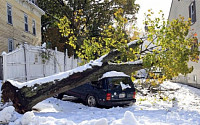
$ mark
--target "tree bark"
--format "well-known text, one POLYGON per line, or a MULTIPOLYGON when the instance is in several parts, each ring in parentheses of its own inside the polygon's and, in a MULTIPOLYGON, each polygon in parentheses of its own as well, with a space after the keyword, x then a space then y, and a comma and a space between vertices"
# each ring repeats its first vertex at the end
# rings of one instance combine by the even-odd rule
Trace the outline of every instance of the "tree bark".
POLYGON ((73 71, 77 70, 76 69, 72 70, 71 75, 65 77, 61 79, 55 79, 51 81, 42 84, 36 83, 32 86, 31 87, 25 86, 21 88, 16 87, 12 82, 6 81, 2 86, 2 98, 5 102, 12 101, 16 111, 19 113, 24 113, 28 111, 31 111, 33 106, 42 101, 57 94, 59 94, 84 84, 88 82, 97 80, 102 77, 102 76, 105 72, 112 71, 116 71, 123 72, 128 75, 135 71, 139 70, 143 68, 142 63, 143 62, 132 64, 127 64, 129 63, 121 64, 109 64, 107 61, 111 60, 115 57, 120 55, 121 54, 117 51, 113 51, 115 52, 111 52, 105 56, 104 57, 101 61, 103 65, 95 65, 91 62, 85 65, 90 65, 90 67, 89 67, 84 70, 83 71, 74 73, 73 71), (106 62, 104 59, 106 58, 106 62))

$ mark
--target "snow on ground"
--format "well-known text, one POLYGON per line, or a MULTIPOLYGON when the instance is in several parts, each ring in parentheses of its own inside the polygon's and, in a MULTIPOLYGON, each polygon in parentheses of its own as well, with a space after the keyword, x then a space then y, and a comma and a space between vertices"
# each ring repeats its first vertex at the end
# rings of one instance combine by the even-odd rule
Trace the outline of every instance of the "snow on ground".
POLYGON ((0 112, 0 120, 5 119, 4 122, 9 122, 10 125, 72 125, 151 125, 175 125, 179 124, 186 125, 200 125, 200 90, 177 83, 166 82, 162 84, 162 88, 170 90, 171 91, 165 91, 159 95, 154 95, 142 96, 137 93, 137 101, 135 105, 127 107, 114 107, 109 109, 92 107, 88 107, 80 103, 76 103, 68 101, 64 101, 53 98, 47 99, 37 104, 34 108, 40 111, 34 111, 28 112, 23 115, 14 112, 12 107, 8 107, 1 111, 0 112), (177 91, 172 91, 175 89, 177 91))

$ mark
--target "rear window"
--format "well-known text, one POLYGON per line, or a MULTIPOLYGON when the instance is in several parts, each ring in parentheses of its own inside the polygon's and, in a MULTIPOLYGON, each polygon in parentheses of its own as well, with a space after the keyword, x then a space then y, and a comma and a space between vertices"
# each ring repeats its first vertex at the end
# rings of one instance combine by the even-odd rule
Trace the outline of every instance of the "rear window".
POLYGON ((134 87, 133 83, 129 77, 115 77, 113 78, 108 78, 108 88, 111 89, 124 88, 124 87, 129 88, 134 88, 134 87))

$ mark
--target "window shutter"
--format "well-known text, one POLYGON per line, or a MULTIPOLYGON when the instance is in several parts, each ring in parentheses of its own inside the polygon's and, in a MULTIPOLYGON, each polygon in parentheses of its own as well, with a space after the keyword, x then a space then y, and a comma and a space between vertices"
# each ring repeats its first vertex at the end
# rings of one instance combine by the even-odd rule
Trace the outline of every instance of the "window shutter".
POLYGON ((8 23, 11 24, 12 24, 12 6, 11 5, 7 3, 7 15, 8 23))
POLYGON ((10 39, 9 37, 8 42, 8 52, 12 52, 14 49, 14 44, 13 39, 10 39))
POLYGON ((28 32, 28 17, 25 13, 24 15, 24 19, 25 31, 28 32))
POLYGON ((36 35, 36 24, 35 20, 32 20, 32 24, 33 34, 36 35))
POLYGON ((194 0, 189 6, 189 18, 191 18, 191 21, 193 25, 196 21, 196 4, 194 0))
POLYGON ((191 13, 191 3, 189 6, 189 18, 191 18, 192 20, 191 13))
POLYGON ((196 22, 196 6, 195 1, 193 1, 193 5, 194 9, 193 7, 194 11, 194 12, 192 16, 193 22, 193 23, 196 22))

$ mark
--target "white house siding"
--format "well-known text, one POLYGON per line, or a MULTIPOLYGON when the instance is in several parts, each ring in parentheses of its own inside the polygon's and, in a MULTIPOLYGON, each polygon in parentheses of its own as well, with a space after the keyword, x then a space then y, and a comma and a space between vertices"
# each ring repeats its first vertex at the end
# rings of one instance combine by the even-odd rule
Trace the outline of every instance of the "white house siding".
MULTIPOLYGON (((172 3, 169 15, 169 21, 173 21, 171 20, 179 18, 179 15, 184 16, 186 21, 189 17, 189 6, 194 0, 172 0, 172 3)), ((176 81, 184 83, 195 86, 200 88, 200 61, 197 62, 199 63, 195 63, 190 61, 188 64, 189 66, 193 66, 194 68, 193 72, 189 74, 185 77, 183 76, 179 76, 177 79, 176 77, 176 81)), ((191 32, 197 33, 198 42, 200 42, 200 0, 195 0, 196 7, 196 21, 195 23, 191 25, 191 29, 195 29, 191 32)), ((199 49, 200 51, 200 48, 199 49)))

